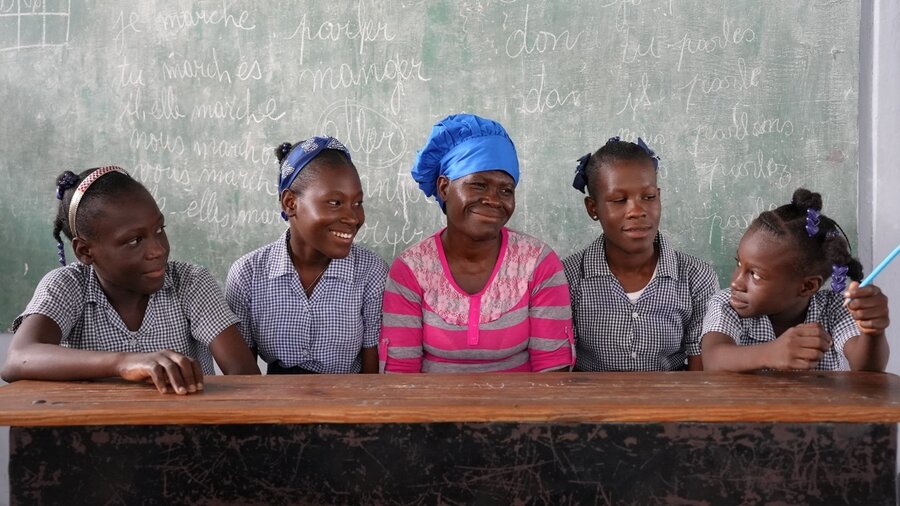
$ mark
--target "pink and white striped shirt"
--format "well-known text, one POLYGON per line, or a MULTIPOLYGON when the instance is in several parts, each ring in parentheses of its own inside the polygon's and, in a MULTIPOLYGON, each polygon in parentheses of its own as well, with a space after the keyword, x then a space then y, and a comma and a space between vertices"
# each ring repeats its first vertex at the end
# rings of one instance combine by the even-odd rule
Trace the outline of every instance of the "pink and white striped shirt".
POLYGON ((574 362, 571 311, 568 287, 561 262, 550 247, 533 237, 503 227, 501 245, 497 263, 484 288, 476 294, 468 294, 460 288, 452 277, 440 237, 443 230, 408 249, 393 261, 386 284, 383 305, 383 324, 378 348, 382 372, 514 372, 544 371, 570 367, 574 362))

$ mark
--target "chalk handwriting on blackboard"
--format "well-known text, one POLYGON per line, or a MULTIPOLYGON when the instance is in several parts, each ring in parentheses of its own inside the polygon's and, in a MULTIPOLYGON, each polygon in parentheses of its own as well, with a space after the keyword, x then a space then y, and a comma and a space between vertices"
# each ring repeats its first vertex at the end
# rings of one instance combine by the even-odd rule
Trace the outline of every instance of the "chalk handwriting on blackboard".
MULTIPOLYGON (((163 210, 178 258, 206 265, 221 282, 232 261, 282 234, 274 146, 316 135, 334 135, 350 149, 364 188, 367 219, 356 240, 388 259, 442 227, 446 218, 410 177, 410 166, 435 121, 450 113, 471 112, 501 121, 515 141, 522 172, 511 226, 543 239, 563 257, 590 242, 600 230, 584 213, 583 196, 570 189, 576 159, 617 135, 626 140, 642 138, 662 156, 658 175, 664 198, 663 229, 675 247, 711 261, 724 281, 733 267, 732 255, 743 229, 760 211, 787 200, 796 186, 856 194, 859 0, 808 2, 761 0, 741 6, 667 0, 420 0, 298 3, 242 0, 70 2, 66 0, 0 0, 0 98, 4 105, 4 135, 0 137, 0 192, 1 233, 27 244, 44 244, 51 223, 35 228, 36 195, 18 190, 55 179, 60 167, 84 168, 109 163, 124 165, 149 188, 163 210)), ((8 247, 0 264, 0 285, 12 287, 11 304, 0 305, 0 324, 7 324, 27 302, 41 274, 54 266, 55 255, 8 247), (30 267, 26 283, 19 276, 26 260, 30 267)), ((829 209, 855 238, 856 202, 852 198, 829 201, 829 209)))

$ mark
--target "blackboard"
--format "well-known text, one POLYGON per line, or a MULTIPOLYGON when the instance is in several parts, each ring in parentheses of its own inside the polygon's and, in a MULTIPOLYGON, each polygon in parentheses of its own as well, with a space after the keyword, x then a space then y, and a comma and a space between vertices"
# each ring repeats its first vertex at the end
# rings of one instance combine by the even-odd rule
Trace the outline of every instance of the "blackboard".
POLYGON ((0 122, 0 235, 0 324, 7 325, 27 302, 41 276, 56 265, 51 223, 55 210, 53 179, 58 172, 114 163, 126 167, 152 190, 166 216, 173 257, 207 265, 221 282, 235 258, 275 239, 284 228, 278 214, 273 146, 317 134, 332 134, 348 145, 362 174, 368 219, 358 239, 387 259, 440 227, 444 220, 437 206, 425 201, 408 174, 412 160, 435 120, 454 112, 472 112, 502 121, 516 142, 523 165, 512 226, 545 240, 564 256, 587 244, 600 230, 584 213, 581 196, 570 185, 576 159, 616 134, 630 141, 641 135, 662 157, 663 229, 679 248, 712 261, 726 283, 740 233, 758 212, 787 201, 798 185, 820 190, 826 195, 825 212, 837 218, 852 239, 856 237, 858 60, 860 7, 858 1, 790 2, 781 1, 679 2, 670 0, 530 1, 516 0, 312 2, 225 0, 161 2, 38 0, 0 0, 0 122))

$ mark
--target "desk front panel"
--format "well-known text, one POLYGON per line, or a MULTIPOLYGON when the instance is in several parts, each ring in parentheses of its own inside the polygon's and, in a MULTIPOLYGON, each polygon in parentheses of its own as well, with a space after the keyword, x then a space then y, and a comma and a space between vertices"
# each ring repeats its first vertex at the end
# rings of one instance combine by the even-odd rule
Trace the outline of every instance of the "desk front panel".
POLYGON ((387 423, 377 424, 197 425, 13 427, 11 465, 12 503, 19 505, 62 504, 317 504, 727 504, 753 503, 894 505, 896 434, 895 424, 695 423, 387 423))

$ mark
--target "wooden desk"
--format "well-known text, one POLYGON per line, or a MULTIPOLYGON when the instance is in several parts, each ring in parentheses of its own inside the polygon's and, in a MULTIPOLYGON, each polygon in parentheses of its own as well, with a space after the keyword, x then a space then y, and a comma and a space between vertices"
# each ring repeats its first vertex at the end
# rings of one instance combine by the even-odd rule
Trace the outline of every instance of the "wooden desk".
POLYGON ((209 504, 513 504, 732 504, 736 503, 895 504, 896 424, 900 419, 900 377, 868 373, 807 373, 743 375, 723 373, 555 373, 551 374, 209 377, 204 393, 188 396, 160 395, 148 386, 114 382, 20 382, 0 388, 0 425, 12 425, 10 475, 13 504, 171 504, 178 503, 209 504))

